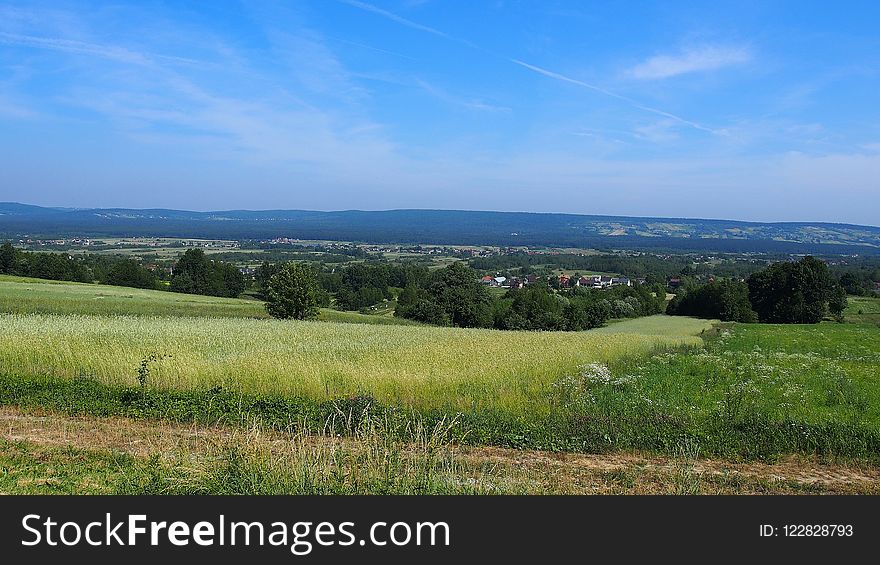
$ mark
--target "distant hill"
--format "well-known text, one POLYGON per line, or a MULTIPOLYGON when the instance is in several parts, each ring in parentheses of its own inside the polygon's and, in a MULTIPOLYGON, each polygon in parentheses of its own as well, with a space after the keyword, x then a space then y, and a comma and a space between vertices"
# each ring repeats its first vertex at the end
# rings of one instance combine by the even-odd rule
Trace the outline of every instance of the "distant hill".
POLYGON ((288 210, 198 212, 158 209, 74 209, 48 208, 16 203, 0 203, 0 237, 58 238, 63 237, 178 237, 224 239, 269 239, 278 237, 383 243, 417 243, 514 246, 543 246, 617 249, 836 254, 880 254, 880 228, 846 224, 802 222, 763 223, 722 220, 654 218, 537 213, 434 210, 342 211, 327 212, 288 210))

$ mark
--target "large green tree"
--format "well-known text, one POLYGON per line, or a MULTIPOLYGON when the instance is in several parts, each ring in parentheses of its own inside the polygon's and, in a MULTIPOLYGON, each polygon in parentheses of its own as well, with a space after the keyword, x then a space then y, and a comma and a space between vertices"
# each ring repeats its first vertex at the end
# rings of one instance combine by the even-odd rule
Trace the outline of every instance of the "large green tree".
POLYGON ((318 314, 319 293, 320 289, 315 271, 308 265, 290 262, 285 264, 270 278, 266 292, 266 309, 272 317, 286 319, 291 318, 300 320, 313 318, 318 314))
POLYGON ((828 311, 839 317, 846 306, 845 295, 841 296, 839 284, 830 273, 826 263, 809 256, 795 262, 778 262, 748 277, 749 299, 760 321, 770 323, 819 323, 828 311))
POLYGON ((174 274, 171 281, 171 290, 177 292, 216 296, 235 297, 244 291, 246 284, 243 276, 237 267, 232 264, 209 260, 202 249, 189 249, 181 256, 174 269, 174 274))
POLYGON ((448 316, 453 325, 461 327, 490 327, 492 323, 492 299, 487 289, 479 283, 476 273, 471 269, 460 262, 455 262, 435 274, 433 282, 428 286, 428 291, 434 301, 448 316))
POLYGON ((210 287, 211 264, 201 249, 189 249, 181 256, 174 268, 174 273, 171 282, 171 291, 195 294, 211 294, 210 287))
POLYGON ((132 259, 123 259, 114 263, 107 273, 103 283, 111 285, 150 289, 157 288, 158 283, 155 275, 136 261, 132 259))
POLYGON ((17 253, 15 249, 9 241, 6 241, 0 248, 0 273, 7 274, 13 274, 15 269, 17 253))
POLYGON ((479 283, 475 272, 460 262, 456 262, 445 268, 432 273, 424 288, 413 288, 405 289, 394 315, 437 325, 453 325, 461 327, 491 327, 493 323, 493 300, 487 289, 479 283))

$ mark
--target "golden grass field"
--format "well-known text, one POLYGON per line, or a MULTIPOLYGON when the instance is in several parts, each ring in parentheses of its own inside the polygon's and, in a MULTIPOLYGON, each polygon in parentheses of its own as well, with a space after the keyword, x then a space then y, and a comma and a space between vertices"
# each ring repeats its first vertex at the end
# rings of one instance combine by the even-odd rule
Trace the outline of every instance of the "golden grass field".
POLYGON ((53 375, 71 378, 87 374, 109 384, 135 385, 140 361, 152 353, 170 356, 150 364, 150 385, 191 390, 216 386, 258 394, 302 395, 319 399, 368 393, 383 401, 417 407, 535 409, 530 404, 558 377, 575 372, 580 365, 647 353, 655 347, 701 343, 698 333, 711 326, 711 321, 657 316, 618 323, 597 332, 512 332, 419 326, 397 326, 227 318, 62 315, 40 314, 1 314, 0 319, 0 372, 25 376, 53 375))

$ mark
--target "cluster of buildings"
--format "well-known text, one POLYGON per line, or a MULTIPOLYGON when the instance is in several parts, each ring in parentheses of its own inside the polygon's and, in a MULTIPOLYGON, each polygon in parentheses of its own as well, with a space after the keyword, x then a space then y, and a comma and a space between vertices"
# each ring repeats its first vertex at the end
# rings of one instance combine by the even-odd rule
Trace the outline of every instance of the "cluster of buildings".
POLYGON ((287 245, 299 244, 303 243, 298 239, 294 238, 283 237, 279 237, 266 241, 262 241, 259 243, 267 243, 271 245, 287 245))
MULTIPOLYGON (((628 277, 617 277, 602 275, 593 275, 577 277, 571 277, 564 274, 556 277, 559 288, 565 288, 580 287, 601 289, 619 285, 626 286, 633 286, 634 281, 628 277)), ((503 276, 492 276, 488 275, 480 278, 480 283, 492 287, 518 289, 541 280, 547 280, 534 275, 528 275, 524 277, 507 278, 503 276)), ((639 279, 634 282, 645 283, 643 279, 639 279)), ((553 282, 553 276, 547 282, 553 282)))
POLYGON ((489 275, 481 277, 480 283, 492 287, 509 287, 509 284, 504 284, 507 283, 507 277, 501 276, 493 277, 489 275))
POLYGON ((602 275, 595 275, 583 276, 576 278, 567 276, 563 274, 559 276, 559 286, 563 288, 578 287, 595 288, 599 289, 622 285, 623 286, 633 286, 633 281, 627 277, 617 277, 602 275))
POLYGON ((519 289, 528 284, 532 284, 538 281, 540 279, 535 275, 528 275, 522 278, 514 277, 509 279, 503 276, 492 277, 487 275, 481 278, 480 282, 485 285, 495 287, 519 289))
POLYGON ((87 246, 104 243, 86 238, 72 238, 70 239, 54 239, 50 240, 32 239, 24 239, 18 240, 18 243, 27 247, 54 246, 87 246))
POLYGON ((463 259, 481 257, 489 257, 497 254, 493 250, 488 248, 468 247, 438 246, 416 245, 409 246, 395 245, 370 245, 368 246, 359 246, 366 251, 374 253, 389 253, 415 255, 431 255, 455 257, 463 259))

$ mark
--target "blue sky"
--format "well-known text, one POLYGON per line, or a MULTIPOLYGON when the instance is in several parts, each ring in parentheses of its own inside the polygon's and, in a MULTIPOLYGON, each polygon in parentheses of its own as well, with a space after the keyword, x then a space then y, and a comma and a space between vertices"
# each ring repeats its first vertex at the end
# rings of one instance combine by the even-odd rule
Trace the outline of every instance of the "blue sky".
POLYGON ((0 199, 63 207, 166 207, 192 209, 322 209, 453 208, 768 220, 809 220, 880 224, 880 8, 876 2, 616 2, 413 0, 311 0, 279 2, 0 2, 0 199))

